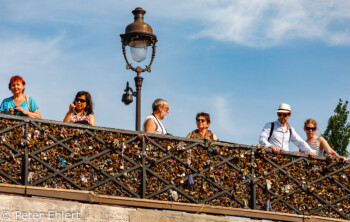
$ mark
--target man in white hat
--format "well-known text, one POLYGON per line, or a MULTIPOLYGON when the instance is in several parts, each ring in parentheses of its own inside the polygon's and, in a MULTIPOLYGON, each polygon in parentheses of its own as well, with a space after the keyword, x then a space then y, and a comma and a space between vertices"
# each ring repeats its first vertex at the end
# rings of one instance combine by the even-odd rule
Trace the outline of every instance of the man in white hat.
POLYGON ((314 150, 312 150, 310 146, 298 135, 293 127, 287 122, 291 115, 291 109, 289 105, 284 103, 281 103, 277 111, 278 120, 272 122, 266 123, 266 124, 261 133, 259 141, 260 144, 265 146, 271 148, 275 154, 279 154, 281 150, 289 151, 289 145, 288 147, 290 141, 294 143, 300 150, 310 155, 311 158, 314 158, 316 154, 314 150))

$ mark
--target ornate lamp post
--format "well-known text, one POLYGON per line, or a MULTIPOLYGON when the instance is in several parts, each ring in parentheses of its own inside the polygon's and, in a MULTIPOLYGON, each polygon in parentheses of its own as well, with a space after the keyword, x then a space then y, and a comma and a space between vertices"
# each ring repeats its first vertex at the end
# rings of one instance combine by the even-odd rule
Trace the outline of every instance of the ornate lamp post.
POLYGON ((134 22, 128 25, 125 30, 125 34, 120 35, 122 43, 122 49, 125 60, 127 64, 125 69, 130 69, 136 72, 137 76, 133 79, 135 80, 136 92, 134 92, 132 88, 129 87, 129 83, 127 81, 125 92, 123 95, 122 100, 126 105, 130 104, 133 100, 133 96, 137 97, 136 98, 136 130, 140 132, 141 120, 141 89, 143 81, 143 76, 142 78, 141 73, 146 71, 151 72, 151 66, 155 57, 157 37, 153 33, 151 26, 144 22, 144 15, 146 11, 139 7, 132 11, 134 15, 134 22), (141 62, 146 59, 147 55, 147 48, 152 45, 152 56, 149 64, 144 68, 139 67, 141 66, 134 67, 129 61, 126 54, 126 46, 130 46, 130 53, 133 60, 137 62, 141 62), (128 92, 131 91, 131 94, 128 92))

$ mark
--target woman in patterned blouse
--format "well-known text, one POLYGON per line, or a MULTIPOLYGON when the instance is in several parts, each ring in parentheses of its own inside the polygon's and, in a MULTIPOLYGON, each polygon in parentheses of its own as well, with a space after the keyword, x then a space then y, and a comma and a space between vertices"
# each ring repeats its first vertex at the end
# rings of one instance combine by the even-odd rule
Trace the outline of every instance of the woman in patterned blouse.
POLYGON ((195 138, 200 139, 209 138, 213 140, 217 140, 217 136, 211 132, 208 128, 210 124, 210 115, 207 113, 201 112, 196 115, 196 119, 197 129, 192 131, 192 132, 187 135, 187 138, 195 138))
POLYGON ((70 122, 83 124, 87 124, 95 126, 95 118, 93 112, 93 105, 90 93, 83 91, 79 91, 81 92, 78 92, 73 103, 69 105, 69 110, 66 115, 63 121, 66 122, 70 122))
POLYGON ((317 124, 317 122, 313 119, 307 119, 304 123, 304 130, 306 134, 307 138, 306 142, 309 144, 312 149, 316 151, 316 155, 321 156, 323 156, 325 150, 329 155, 331 155, 340 159, 344 162, 347 160, 346 157, 339 156, 329 145, 327 141, 322 137, 320 136, 316 136, 317 124))

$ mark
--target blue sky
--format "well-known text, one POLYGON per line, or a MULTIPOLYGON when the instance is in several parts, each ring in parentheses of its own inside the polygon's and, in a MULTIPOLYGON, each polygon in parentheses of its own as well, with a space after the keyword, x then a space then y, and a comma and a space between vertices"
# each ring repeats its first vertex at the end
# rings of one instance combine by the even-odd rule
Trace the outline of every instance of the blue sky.
POLYGON ((63 120, 69 105, 78 91, 85 90, 91 93, 95 107, 96 125, 133 130, 135 126, 135 102, 127 106, 120 102, 127 80, 134 87, 134 72, 125 69, 125 62, 122 55, 120 37, 128 24, 133 22, 131 11, 139 6, 146 10, 145 21, 150 24, 158 38, 157 51, 151 73, 143 73, 144 81, 142 92, 142 119, 151 113, 151 104, 156 97, 169 100, 170 112, 164 123, 169 132, 177 136, 185 136, 196 127, 195 116, 197 112, 210 112, 212 120, 211 129, 221 140, 251 145, 256 145, 262 128, 266 122, 275 120, 277 106, 283 102, 291 105, 293 112, 290 122, 304 139, 303 122, 311 117, 317 120, 322 131, 326 129, 328 118, 332 115, 339 98, 350 101, 350 0, 319 1, 277 0, 173 0, 168 1, 92 0, 50 0, 14 1, 0 0, 0 91, 1 99, 12 96, 7 87, 10 76, 20 74, 27 81, 26 94, 34 96, 44 119, 63 120))

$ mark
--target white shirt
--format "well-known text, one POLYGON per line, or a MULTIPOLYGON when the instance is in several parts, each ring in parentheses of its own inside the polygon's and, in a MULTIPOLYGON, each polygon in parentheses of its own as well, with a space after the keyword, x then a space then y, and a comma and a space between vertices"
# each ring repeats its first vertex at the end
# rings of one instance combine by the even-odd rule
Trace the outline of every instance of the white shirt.
POLYGON ((167 134, 167 132, 165 128, 159 119, 157 119, 154 115, 150 114, 152 115, 147 116, 144 122, 143 127, 143 131, 145 131, 145 130, 144 126, 146 121, 151 118, 152 119, 153 119, 157 126, 157 128, 154 133, 157 134, 167 134))
POLYGON ((276 120, 274 123, 274 129, 269 141, 268 142, 268 138, 270 134, 271 126, 271 122, 267 123, 266 124, 263 129, 260 136, 259 143, 264 146, 269 147, 273 145, 280 148, 285 151, 289 151, 289 141, 293 142, 300 150, 308 154, 311 152, 315 152, 296 132, 294 128, 289 125, 289 123, 287 123, 287 130, 284 130, 284 129, 283 125, 278 121, 280 120, 276 120), (292 135, 290 135, 290 130, 288 129, 291 129, 292 135))

